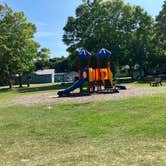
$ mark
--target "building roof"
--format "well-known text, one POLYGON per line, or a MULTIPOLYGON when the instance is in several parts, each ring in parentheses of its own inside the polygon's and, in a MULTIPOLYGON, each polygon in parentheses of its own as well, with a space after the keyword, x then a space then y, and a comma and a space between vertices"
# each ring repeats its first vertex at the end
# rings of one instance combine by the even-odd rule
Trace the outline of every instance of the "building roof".
POLYGON ((43 70, 38 70, 34 72, 36 75, 51 75, 55 73, 55 69, 45 69, 43 70))
POLYGON ((68 74, 66 73, 55 73, 55 76, 62 76, 68 74))

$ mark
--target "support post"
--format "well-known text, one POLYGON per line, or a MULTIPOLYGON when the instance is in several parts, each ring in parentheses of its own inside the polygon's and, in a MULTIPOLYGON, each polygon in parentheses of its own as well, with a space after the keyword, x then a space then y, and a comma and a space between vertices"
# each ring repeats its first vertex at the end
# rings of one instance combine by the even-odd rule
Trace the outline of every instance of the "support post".
MULTIPOLYGON (((79 79, 81 79, 81 62, 79 56, 78 58, 78 69, 79 79)), ((83 87, 81 85, 80 87, 80 93, 84 92, 83 91, 83 87)))
POLYGON ((91 87, 91 83, 89 81, 89 69, 91 66, 91 57, 89 57, 88 60, 88 93, 90 94, 91 93, 90 89, 91 87))

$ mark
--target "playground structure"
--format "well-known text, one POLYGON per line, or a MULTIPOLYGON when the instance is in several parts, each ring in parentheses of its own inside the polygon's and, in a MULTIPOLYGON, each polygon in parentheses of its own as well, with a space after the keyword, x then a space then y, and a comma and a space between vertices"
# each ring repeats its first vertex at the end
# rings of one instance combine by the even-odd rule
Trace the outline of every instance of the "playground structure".
POLYGON ((73 85, 62 91, 60 91, 57 93, 60 97, 69 96, 70 96, 72 91, 78 88, 80 88, 80 93, 78 94, 85 94, 84 87, 85 87, 85 83, 87 83, 86 88, 87 86, 86 94, 99 93, 109 93, 118 92, 118 91, 115 87, 113 81, 113 74, 111 70, 111 63, 110 58, 112 53, 106 49, 103 48, 97 53, 96 60, 95 68, 92 67, 91 60, 92 62, 92 57, 90 53, 86 50, 81 50, 78 55, 78 68, 79 80, 76 81, 73 85))

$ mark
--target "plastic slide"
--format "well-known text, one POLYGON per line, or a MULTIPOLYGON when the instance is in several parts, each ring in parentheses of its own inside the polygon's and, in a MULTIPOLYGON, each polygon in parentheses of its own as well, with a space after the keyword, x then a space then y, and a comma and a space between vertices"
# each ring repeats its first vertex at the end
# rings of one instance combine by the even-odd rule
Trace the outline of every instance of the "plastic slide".
POLYGON ((104 74, 101 69, 101 79, 103 83, 104 86, 105 84, 104 74))
POLYGON ((91 68, 88 69, 89 78, 89 82, 93 82, 95 79, 93 75, 93 69, 91 68))
POLYGON ((112 82, 113 76, 113 74, 111 70, 110 69, 109 67, 108 70, 108 77, 111 84, 113 87, 113 80, 112 82))
POLYGON ((62 95, 68 94, 72 91, 78 88, 82 85, 83 85, 84 81, 85 81, 84 78, 81 78, 81 79, 77 81, 72 85, 66 89, 62 91, 59 91, 57 94, 60 96, 64 96, 62 95))

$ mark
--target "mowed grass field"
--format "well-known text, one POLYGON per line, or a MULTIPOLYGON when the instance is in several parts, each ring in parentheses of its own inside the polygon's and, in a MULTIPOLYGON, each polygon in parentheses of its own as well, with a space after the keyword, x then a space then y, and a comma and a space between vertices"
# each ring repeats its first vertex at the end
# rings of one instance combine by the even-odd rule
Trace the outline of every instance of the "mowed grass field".
POLYGON ((0 91, 0 165, 57 165, 68 165, 66 166, 88 165, 92 166, 97 165, 118 165, 116 166, 125 165, 161 165, 166 166, 166 93, 151 96, 137 97, 121 100, 91 102, 81 103, 49 104, 30 106, 11 105, 7 104, 8 100, 26 93, 30 95, 37 93, 52 92, 53 89, 45 89, 41 87, 37 90, 35 86, 32 90, 23 89, 20 91, 16 89, 12 90, 13 91, 7 90, 0 91))

